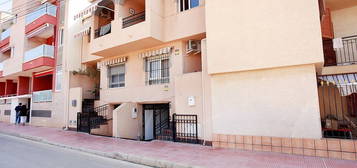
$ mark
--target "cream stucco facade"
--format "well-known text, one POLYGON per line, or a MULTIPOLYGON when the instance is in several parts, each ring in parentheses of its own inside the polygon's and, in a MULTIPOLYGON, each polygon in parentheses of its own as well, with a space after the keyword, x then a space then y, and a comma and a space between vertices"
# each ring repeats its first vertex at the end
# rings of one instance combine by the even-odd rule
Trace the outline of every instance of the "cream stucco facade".
MULTIPOLYGON (((28 38, 29 34, 29 26, 21 19, 11 26, 0 27, 2 29, 12 28, 8 46, 15 46, 14 53, 5 52, 0 55, 4 66, 0 80, 0 95, 2 81, 6 90, 11 91, 12 81, 19 83, 30 77, 28 97, 32 99, 36 91, 43 89, 41 77, 52 75, 51 100, 42 102, 31 102, 31 107, 39 117, 32 117, 29 124, 42 126, 61 127, 113 137, 140 140, 162 139, 167 140, 197 138, 197 142, 207 145, 226 147, 233 143, 229 137, 258 138, 278 138, 320 140, 330 128, 325 127, 334 115, 328 115, 324 106, 320 109, 324 100, 342 99, 334 103, 344 108, 354 107, 353 97, 347 97, 338 89, 334 88, 334 93, 341 92, 339 96, 329 97, 322 93, 326 88, 323 83, 338 85, 338 81, 327 81, 322 77, 356 73, 357 54, 356 29, 357 5, 350 0, 346 3, 330 0, 313 1, 309 0, 277 0, 266 2, 255 0, 134 0, 105 0, 101 1, 81 0, 66 0, 61 3, 51 2, 59 7, 56 26, 52 34, 55 40, 51 39, 47 33, 28 38), (55 66, 44 65, 34 68, 22 61, 26 51, 43 44, 53 45, 57 51, 54 57, 55 66), (195 117, 194 122, 184 125, 175 122, 175 117, 195 117), (345 55, 337 53, 344 49, 353 54, 345 55), (343 44, 347 40, 352 40, 350 49, 345 49, 349 44, 343 44), (336 42, 340 37, 342 46, 336 47, 336 42), (349 56, 349 61, 341 60, 341 56, 349 56), (185 134, 193 137, 175 137, 185 134), (61 89, 57 89, 58 81, 60 80, 61 89), (19 39, 27 39, 23 44, 19 39), (31 70, 24 70, 28 65, 31 70)), ((5 102, 0 105, 0 121, 9 121, 8 110, 12 110, 14 103, 5 102)), ((4 95, 4 99, 20 99, 22 95, 4 95)), ((353 116, 354 111, 347 111, 353 116)))

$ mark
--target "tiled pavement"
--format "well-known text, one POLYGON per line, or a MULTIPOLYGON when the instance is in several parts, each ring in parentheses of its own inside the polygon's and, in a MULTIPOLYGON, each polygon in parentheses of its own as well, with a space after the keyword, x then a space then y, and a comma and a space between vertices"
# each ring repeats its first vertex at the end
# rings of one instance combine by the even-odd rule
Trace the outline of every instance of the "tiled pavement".
POLYGON ((34 137, 45 141, 72 147, 76 148, 87 149, 94 151, 104 152, 110 154, 118 152, 137 157, 136 160, 141 160, 137 158, 148 158, 158 160, 164 160, 171 163, 178 163, 184 165, 191 165, 200 167, 215 168, 357 168, 357 161, 352 161, 338 160, 314 157, 299 156, 282 154, 265 152, 258 152, 242 151, 226 149, 215 149, 211 147, 196 145, 158 141, 148 142, 143 142, 118 139, 107 137, 92 136, 87 134, 70 131, 64 131, 59 129, 28 126, 17 126, 0 122, 0 133, 3 133, 21 136, 34 137))

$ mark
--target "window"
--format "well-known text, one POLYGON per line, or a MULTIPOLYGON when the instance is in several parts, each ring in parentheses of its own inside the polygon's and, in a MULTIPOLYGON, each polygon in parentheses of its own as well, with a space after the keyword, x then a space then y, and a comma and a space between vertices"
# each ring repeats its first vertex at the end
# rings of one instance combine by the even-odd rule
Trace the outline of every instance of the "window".
POLYGON ((156 84, 169 83, 169 57, 167 56, 160 57, 146 58, 146 70, 147 80, 147 84, 151 85, 156 84))
POLYGON ((57 91, 60 91, 62 88, 62 73, 63 75, 62 71, 62 67, 61 66, 57 66, 56 71, 55 87, 56 92, 57 91))
POLYGON ((125 64, 120 64, 122 65, 110 66, 108 68, 108 72, 109 84, 109 88, 114 88, 125 87, 125 64))
POLYGON ((179 5, 179 9, 181 12, 187 10, 188 10, 195 7, 199 6, 199 1, 201 0, 180 0, 178 1, 179 5))

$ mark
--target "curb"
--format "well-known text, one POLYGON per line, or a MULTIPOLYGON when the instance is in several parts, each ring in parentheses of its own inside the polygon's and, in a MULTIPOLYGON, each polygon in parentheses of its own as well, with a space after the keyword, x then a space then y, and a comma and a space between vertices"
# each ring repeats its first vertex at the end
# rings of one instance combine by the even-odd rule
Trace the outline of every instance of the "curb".
POLYGON ((37 137, 25 135, 22 135, 17 133, 13 133, 5 132, 0 130, 0 134, 16 137, 26 139, 32 141, 50 145, 59 147, 72 150, 83 152, 99 156, 118 160, 125 161, 137 164, 154 167, 161 168, 200 168, 202 167, 194 166, 187 165, 185 164, 177 163, 165 160, 160 160, 152 158, 134 155, 123 153, 118 152, 110 153, 103 152, 84 148, 70 146, 45 140, 45 139, 37 137))

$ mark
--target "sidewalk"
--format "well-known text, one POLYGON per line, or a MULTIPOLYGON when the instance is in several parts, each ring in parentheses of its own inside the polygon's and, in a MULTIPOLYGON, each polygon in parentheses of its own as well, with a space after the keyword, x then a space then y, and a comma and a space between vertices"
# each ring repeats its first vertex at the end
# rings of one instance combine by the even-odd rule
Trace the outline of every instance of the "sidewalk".
POLYGON ((108 137, 102 137, 69 131, 64 131, 59 129, 28 126, 16 126, 0 122, 0 133, 16 136, 54 145, 83 151, 99 155, 157 167, 196 167, 219 168, 309 168, 357 168, 357 162, 313 157, 298 156, 264 152, 253 152, 224 149, 214 149, 210 147, 195 145, 160 141, 144 142, 117 139, 108 137))

